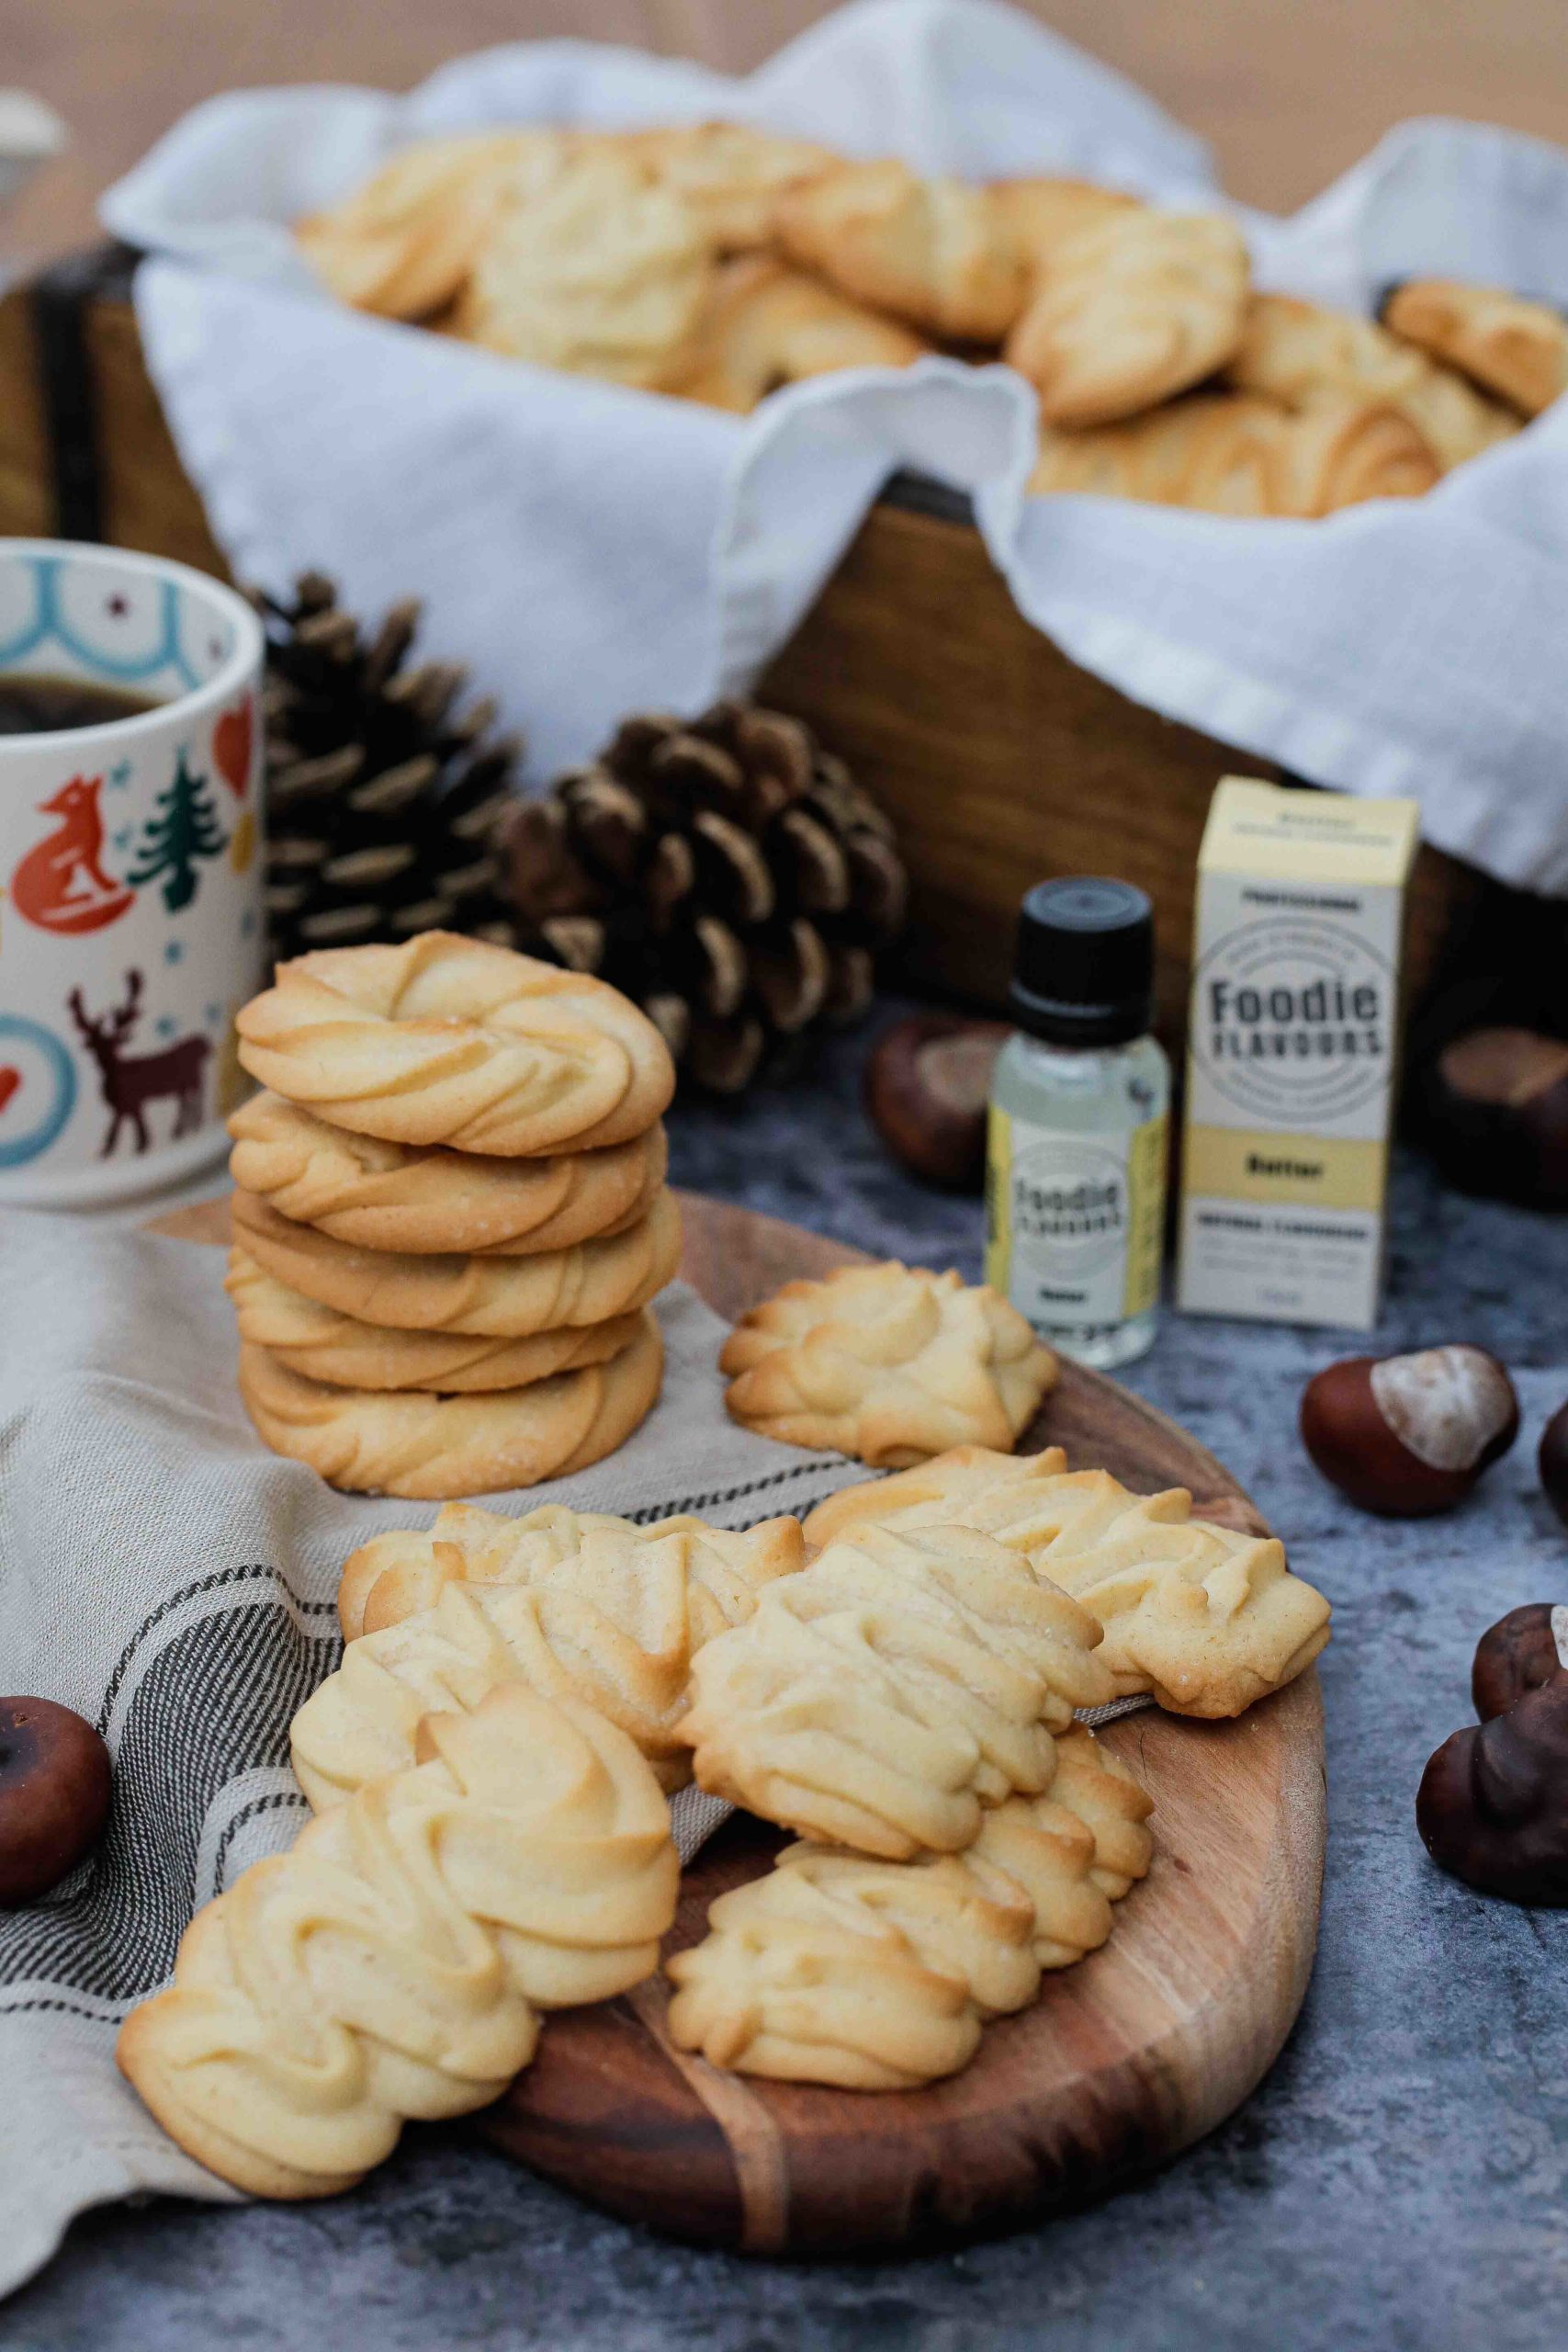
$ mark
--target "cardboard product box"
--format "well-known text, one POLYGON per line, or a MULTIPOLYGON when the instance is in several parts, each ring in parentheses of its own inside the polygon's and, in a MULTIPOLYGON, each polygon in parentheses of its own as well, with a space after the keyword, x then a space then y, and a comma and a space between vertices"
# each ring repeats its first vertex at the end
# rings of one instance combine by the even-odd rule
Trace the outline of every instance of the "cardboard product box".
POLYGON ((1397 1085, 1406 889, 1419 839, 1417 803, 1332 797, 1228 776, 1216 788, 1201 845, 1189 1029, 1178 1303, 1183 1310, 1284 1322, 1373 1327, 1382 1293, 1389 1145, 1397 1085))

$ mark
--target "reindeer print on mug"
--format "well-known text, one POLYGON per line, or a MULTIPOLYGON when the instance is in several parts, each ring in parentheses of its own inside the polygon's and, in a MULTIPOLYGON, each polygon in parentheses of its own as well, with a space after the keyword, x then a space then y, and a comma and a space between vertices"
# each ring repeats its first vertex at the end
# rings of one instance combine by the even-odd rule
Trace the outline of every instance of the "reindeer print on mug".
POLYGON ((113 1156, 123 1124, 130 1122, 137 1154, 146 1153, 151 1143, 144 1113, 151 1102, 173 1098, 177 1105, 171 1136, 176 1139, 201 1125, 204 1071, 213 1046, 207 1036, 193 1033, 153 1053, 128 1055, 121 1049, 141 1014, 142 973, 133 968, 127 972, 125 999, 111 1012, 99 1015, 89 1014, 79 989, 72 989, 67 1007, 99 1072, 101 1093, 112 1117, 98 1156, 104 1159, 113 1156))

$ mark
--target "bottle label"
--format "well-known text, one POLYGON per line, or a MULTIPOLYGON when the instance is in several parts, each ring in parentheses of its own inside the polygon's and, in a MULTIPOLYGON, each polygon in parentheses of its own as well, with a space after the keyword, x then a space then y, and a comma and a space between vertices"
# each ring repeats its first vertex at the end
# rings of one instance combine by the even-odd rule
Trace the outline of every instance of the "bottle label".
POLYGON ((988 1127, 987 1279, 1046 1338, 1084 1340, 1110 1332, 1157 1304, 1163 1244, 1167 1119, 1163 1113, 1123 1134, 1089 1136, 1052 1131, 991 1104, 988 1127))

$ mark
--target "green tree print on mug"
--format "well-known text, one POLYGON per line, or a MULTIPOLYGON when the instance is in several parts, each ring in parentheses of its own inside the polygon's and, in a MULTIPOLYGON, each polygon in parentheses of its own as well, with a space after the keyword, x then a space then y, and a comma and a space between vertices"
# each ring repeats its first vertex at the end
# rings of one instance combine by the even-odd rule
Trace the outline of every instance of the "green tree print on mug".
POLYGON ((139 864, 125 878, 138 888, 162 877, 164 908, 173 914, 189 904, 196 896, 198 878, 197 860, 217 856, 226 844, 204 777, 191 775, 183 748, 177 752, 175 775, 170 786, 156 797, 157 813, 144 824, 142 840, 138 852, 139 864))

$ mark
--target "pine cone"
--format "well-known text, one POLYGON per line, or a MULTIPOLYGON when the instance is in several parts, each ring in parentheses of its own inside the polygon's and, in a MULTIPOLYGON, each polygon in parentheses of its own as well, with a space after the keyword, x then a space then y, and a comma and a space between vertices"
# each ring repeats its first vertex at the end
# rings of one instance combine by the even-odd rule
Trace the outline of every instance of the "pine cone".
POLYGON ((659 712, 628 718, 593 765, 562 775, 547 797, 514 805, 503 837, 513 899, 522 922, 521 945, 607 979, 640 1003, 660 1029, 684 1075, 716 1092, 740 1091, 761 1069, 785 1065, 822 1026, 850 1023, 865 1011, 874 989, 874 950, 901 927, 907 883, 888 819, 800 720, 752 706, 724 702, 690 723, 659 712))
POLYGON ((267 636, 267 678, 263 698, 267 746, 267 910, 271 954, 279 959, 313 948, 402 938, 436 926, 513 944, 515 922, 504 894, 495 840, 520 746, 514 738, 491 736, 496 707, 488 699, 457 709, 468 675, 461 666, 433 662, 404 668, 422 610, 413 598, 394 605, 367 642, 325 575, 309 571, 298 580, 292 605, 255 594, 267 636))

